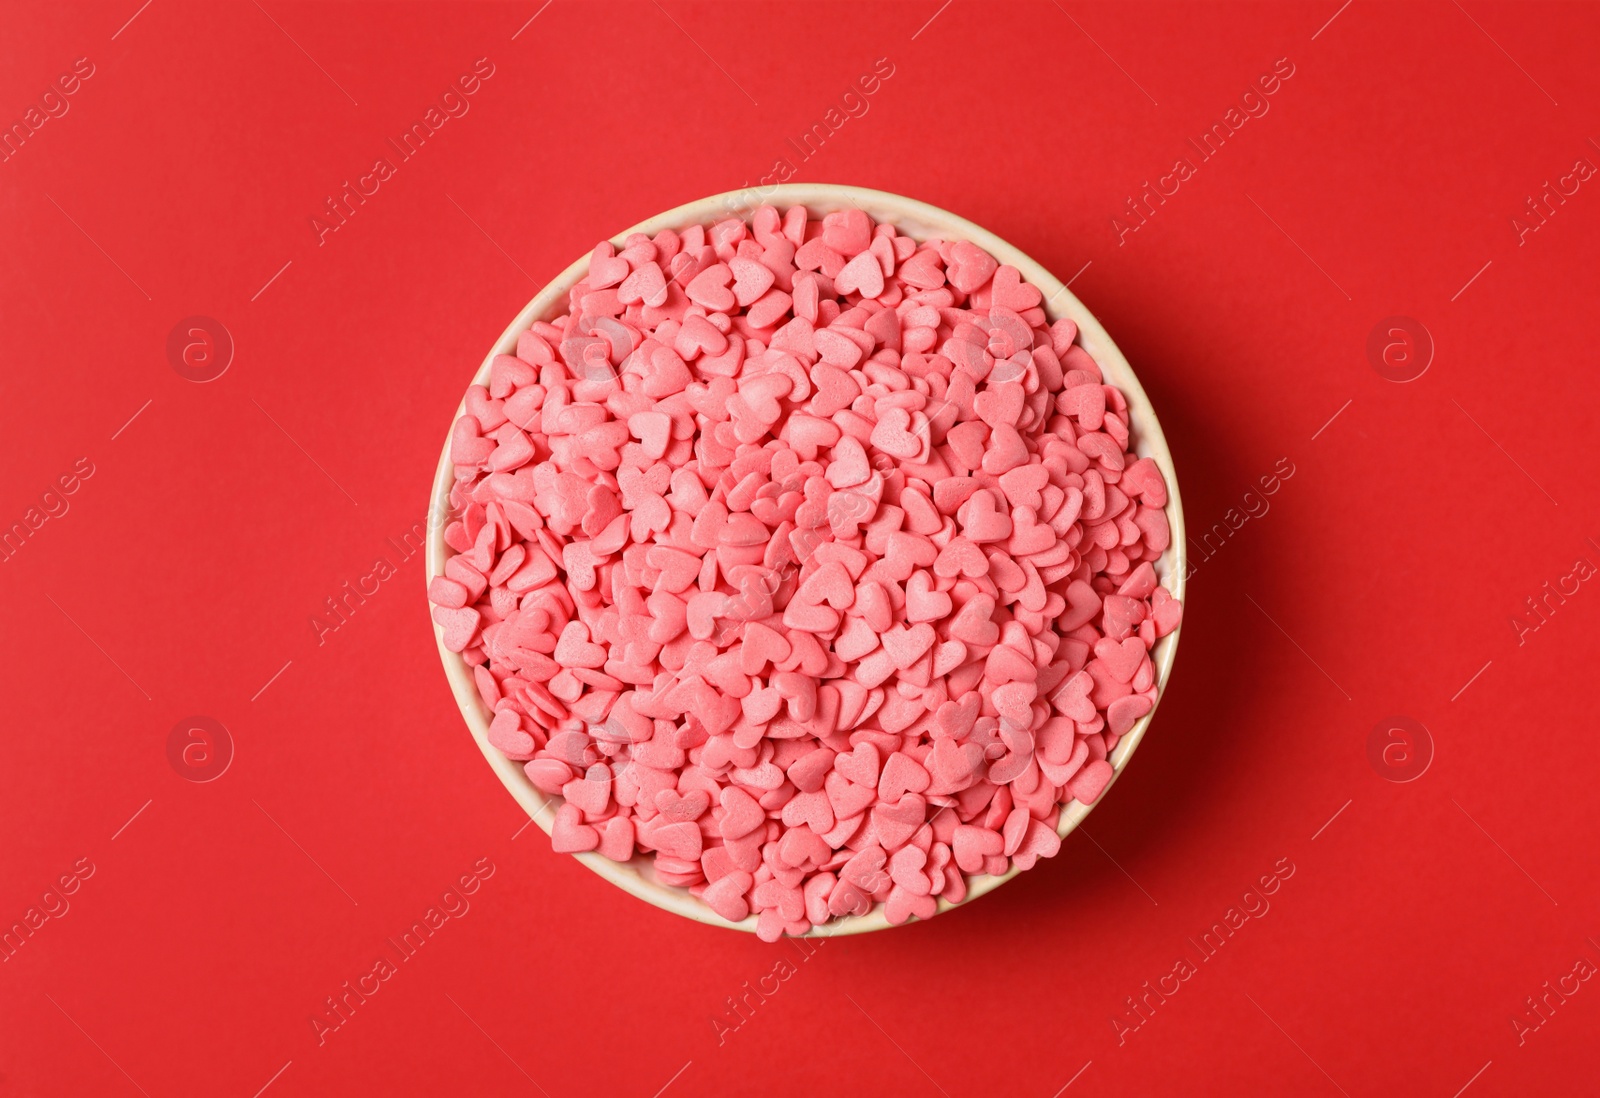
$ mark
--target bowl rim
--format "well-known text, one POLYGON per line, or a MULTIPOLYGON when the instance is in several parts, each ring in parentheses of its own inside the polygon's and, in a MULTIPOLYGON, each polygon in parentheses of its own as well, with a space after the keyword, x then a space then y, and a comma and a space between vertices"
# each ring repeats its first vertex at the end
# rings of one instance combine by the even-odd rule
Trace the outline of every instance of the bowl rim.
MULTIPOLYGON (((853 206, 917 239, 966 240, 984 249, 1000 263, 1017 267, 1024 280, 1040 290, 1048 320, 1073 319, 1079 330, 1078 341, 1127 400, 1134 452, 1154 459, 1166 478, 1171 544, 1155 564, 1160 582, 1181 602, 1184 596, 1188 567, 1182 506, 1175 469, 1158 418, 1131 365, 1097 319, 1054 274, 1017 247, 975 223, 933 205, 888 192, 841 184, 787 183, 761 189, 730 191, 688 202, 648 218, 610 238, 620 248, 627 237, 750 215, 758 205, 803 206, 816 216, 853 206)), ((548 834, 560 796, 547 796, 530 783, 520 763, 506 757, 488 741, 488 716, 467 661, 444 645, 444 631, 429 611, 436 643, 453 696, 474 740, 500 781, 537 825, 548 834)), ((644 875, 637 862, 617 863, 591 850, 574 857, 610 883, 655 906, 702 923, 754 933, 758 915, 736 922, 722 918, 685 888, 662 884, 644 875)), ((1151 649, 1157 689, 1156 703, 1120 740, 1109 757, 1114 774, 1092 805, 1071 801, 1060 810, 1057 832, 1064 840, 1105 797, 1142 740, 1165 694, 1181 631, 1181 624, 1151 649)), ((518 336, 535 322, 561 314, 570 288, 586 274, 590 258, 586 253, 543 286, 497 338, 468 386, 486 383, 495 356, 514 353, 518 336)), ((448 429, 430 491, 424 585, 441 574, 451 552, 444 541, 454 477, 448 429)), ((806 937, 828 937, 888 929, 884 905, 878 902, 865 914, 849 916, 810 930, 806 937)), ((972 902, 1013 878, 1020 870, 1015 864, 1002 876, 968 876, 968 891, 960 902, 938 900, 937 915, 972 902)), ((450 420, 450 428, 466 410, 464 396, 450 420)))

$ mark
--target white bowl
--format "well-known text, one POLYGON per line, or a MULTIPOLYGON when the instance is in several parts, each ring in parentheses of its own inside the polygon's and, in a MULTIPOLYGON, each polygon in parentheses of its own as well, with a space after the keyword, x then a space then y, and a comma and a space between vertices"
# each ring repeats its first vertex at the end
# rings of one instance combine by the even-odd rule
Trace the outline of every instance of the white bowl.
MULTIPOLYGON (((649 218, 612 238, 619 249, 627 236, 714 222, 732 215, 749 216, 755 205, 767 204, 782 208, 803 204, 815 217, 852 206, 920 241, 932 238, 969 241, 1020 272, 1024 280, 1041 291, 1049 321, 1068 317, 1079 327, 1079 342, 1128 401, 1131 434, 1137 454, 1153 458, 1166 478, 1171 545, 1155 565, 1160 582, 1179 600, 1183 597, 1186 571, 1185 534, 1178 486, 1170 454, 1155 414, 1132 368, 1097 320, 1054 275, 1022 251, 979 226, 937 207, 890 193, 849 186, 826 184, 785 184, 760 192, 732 192, 695 201, 649 218)), ((504 756, 488 740, 489 713, 483 705, 467 661, 444 646, 442 628, 433 626, 447 679, 472 736, 502 783, 547 834, 561 798, 546 796, 527 779, 521 764, 504 756)), ((658 907, 707 924, 754 932, 757 920, 754 914, 737 923, 725 920, 685 889, 657 882, 644 856, 623 865, 593 852, 575 855, 581 862, 614 885, 658 907)), ((550 320, 566 311, 568 290, 586 274, 589 258, 586 253, 537 293, 495 342, 472 382, 486 385, 494 356, 514 353, 518 336, 538 320, 550 320)), ((426 556, 426 580, 441 575, 450 552, 443 537, 453 478, 448 431, 433 485, 426 556)), ((847 917, 812 930, 809 937, 858 933, 891 927, 880 904, 865 914, 847 917)), ((1155 706, 1121 738, 1111 756, 1114 784, 1142 739, 1155 712, 1155 706)), ((1182 627, 1157 641, 1152 653, 1159 697, 1165 690, 1182 627)), ((990 892, 1019 872, 1014 866, 1005 876, 972 876, 963 905, 990 892)), ((1094 807, 1071 801, 1060 812, 1058 831, 1064 839, 1094 807)), ((939 913, 958 905, 939 900, 939 913)), ((464 398, 450 422, 465 412, 464 398)))

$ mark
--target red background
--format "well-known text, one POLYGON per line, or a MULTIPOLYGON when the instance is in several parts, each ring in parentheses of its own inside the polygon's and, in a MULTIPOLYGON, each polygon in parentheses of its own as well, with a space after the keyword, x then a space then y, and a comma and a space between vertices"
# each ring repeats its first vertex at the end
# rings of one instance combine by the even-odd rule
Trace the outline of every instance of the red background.
POLYGON ((5 710, 0 782, 0 921, 10 926, 83 857, 95 872, 0 968, 0 1093, 26 1095, 409 1093, 654 1094, 1069 1094, 1568 1094, 1592 1091, 1600 983, 1585 982, 1521 1038, 1512 1020, 1581 958, 1600 965, 1592 695, 1599 596, 1585 585, 1519 639, 1511 615, 1597 550, 1594 258, 1600 239, 1600 177, 1521 239, 1510 219, 1582 157, 1600 164, 1600 8, 1457 3, 1160 7, 1030 4, 778 5, 318 6, 119 3, 0 13, 0 120, 16 121, 82 56, 95 73, 0 169, 0 433, 6 448, 0 523, 18 522, 80 457, 95 471, 0 569, 5 710), (988 225, 1072 282, 1132 360, 1164 421, 1194 534, 1264 503, 1194 574, 1182 647, 1164 706, 1127 776, 1057 858, 965 910, 890 932, 823 943, 813 956, 659 913, 551 850, 487 769, 453 708, 429 630, 421 562, 389 543, 423 519, 431 474, 460 393, 492 340, 537 287, 602 237, 679 202, 756 182, 881 57, 894 73, 795 175, 917 196, 988 225), (454 118, 321 245, 309 221, 481 57, 495 70, 454 118), (482 858, 495 869, 458 915, 320 1045, 309 1020, 482 858), (1282 57, 1295 66, 1269 103, 1121 244, 1110 221, 1282 57), (216 318, 237 347, 227 373, 205 385, 179 377, 165 352, 169 331, 193 315, 216 318), (1429 370, 1406 385, 1380 377, 1366 351, 1373 327, 1397 314, 1419 320, 1437 346, 1429 370), (235 754, 221 778, 195 783, 168 756, 169 730, 192 714, 222 722, 235 754), (1368 735, 1395 714, 1430 730, 1432 765, 1407 784, 1368 758, 1368 735), (383 556, 399 571, 320 644, 310 617, 383 556), (797 971, 720 1042, 713 1019, 783 958, 797 971), (1182 958, 1199 969, 1130 1033, 1110 1021, 1182 958), (1261 911, 1204 963, 1189 941, 1244 902, 1261 911), (1295 866, 1264 909, 1242 895, 1282 859, 1295 866), (1243 495, 1283 459, 1295 470, 1265 501, 1243 495))

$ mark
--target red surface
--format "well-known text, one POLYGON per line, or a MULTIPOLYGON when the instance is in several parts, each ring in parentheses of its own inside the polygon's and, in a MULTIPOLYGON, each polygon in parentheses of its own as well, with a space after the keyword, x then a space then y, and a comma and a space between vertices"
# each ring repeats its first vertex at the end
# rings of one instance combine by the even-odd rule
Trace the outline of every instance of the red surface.
POLYGON ((0 13, 0 119, 19 119, 79 57, 95 71, 0 167, 2 522, 9 527, 82 458, 94 471, 0 567, 6 732, 0 766, 0 922, 57 908, 0 966, 0 1094, 432 1094, 671 1094, 1117 1094, 1573 1094, 1592 1089, 1600 982, 1577 980, 1530 1033, 1511 1024, 1581 959, 1600 966, 1592 679, 1600 597, 1586 582, 1520 637, 1510 619, 1597 548, 1594 258, 1600 239, 1600 178, 1585 182, 1521 242, 1512 219, 1581 158, 1600 165, 1599 8, 1456 3, 1161 8, 954 4, 722 7, 676 0, 616 10, 564 1, 478 8, 121 3, 0 13), (658 913, 551 850, 484 765, 453 708, 429 630, 420 563, 392 543, 423 518, 432 467, 461 391, 493 338, 539 285, 602 237, 672 204, 756 181, 882 57, 894 72, 793 176, 901 191, 977 219, 1068 278, 1134 362, 1167 427, 1194 535, 1264 505, 1197 565, 1179 659, 1165 703, 1127 776, 1057 858, 957 914, 804 952, 658 913), (482 57, 494 74, 321 245, 310 219, 482 57), (1368 333, 1396 314, 1422 322, 1438 349, 1426 374, 1405 385, 1382 378, 1367 357, 1368 333), (222 322, 237 348, 225 375, 197 385, 168 363, 168 332, 196 314, 222 322), (236 754, 213 782, 168 760, 169 731, 192 714, 221 722, 236 754), (1425 725, 1436 754, 1414 782, 1368 760, 1369 733, 1393 714, 1425 725), (1207 162, 1190 145, 1282 57, 1294 72, 1207 162), (390 945, 482 859, 494 872, 407 962, 390 945), (1198 169, 1121 245, 1111 219, 1181 156, 1198 169), (320 1043, 309 1019, 384 956, 398 971, 320 1043), (312 619, 383 557, 396 572, 322 640, 312 619), (1110 1022, 1182 957, 1197 969, 1131 1033, 1110 1022), (1196 955, 1202 932, 1244 904, 1257 910, 1209 961, 1196 955), (763 976, 775 991, 720 1040, 715 1020, 763 976), (94 871, 61 906, 42 895, 81 858, 94 871), (1283 860, 1294 870, 1262 904, 1242 895, 1283 860), (1276 468, 1293 468, 1271 496, 1245 495, 1276 468))

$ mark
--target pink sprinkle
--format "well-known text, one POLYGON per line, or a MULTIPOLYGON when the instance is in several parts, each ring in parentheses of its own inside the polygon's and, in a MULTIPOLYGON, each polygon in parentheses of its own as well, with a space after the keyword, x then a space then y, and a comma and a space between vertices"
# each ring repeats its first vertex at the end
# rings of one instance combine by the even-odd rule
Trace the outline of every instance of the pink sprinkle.
POLYGON ((1169 544, 1166 486, 1157 463, 1135 453, 1124 396, 1107 384, 1068 320, 1048 325, 1039 290, 970 242, 914 241, 852 209, 811 220, 804 209, 760 209, 751 218, 598 245, 562 316, 535 324, 471 391, 452 433, 451 557, 428 591, 446 646, 472 664, 479 694, 496 709, 489 740, 558 803, 551 831, 554 850, 651 862, 657 881, 689 890, 725 920, 753 917, 766 940, 884 905, 890 923, 932 916, 940 900, 959 903, 975 878, 1055 855, 1061 807, 1096 800, 1115 774, 1107 755, 1151 711, 1157 696, 1150 648, 1179 625, 1182 611, 1152 567, 1169 544))

